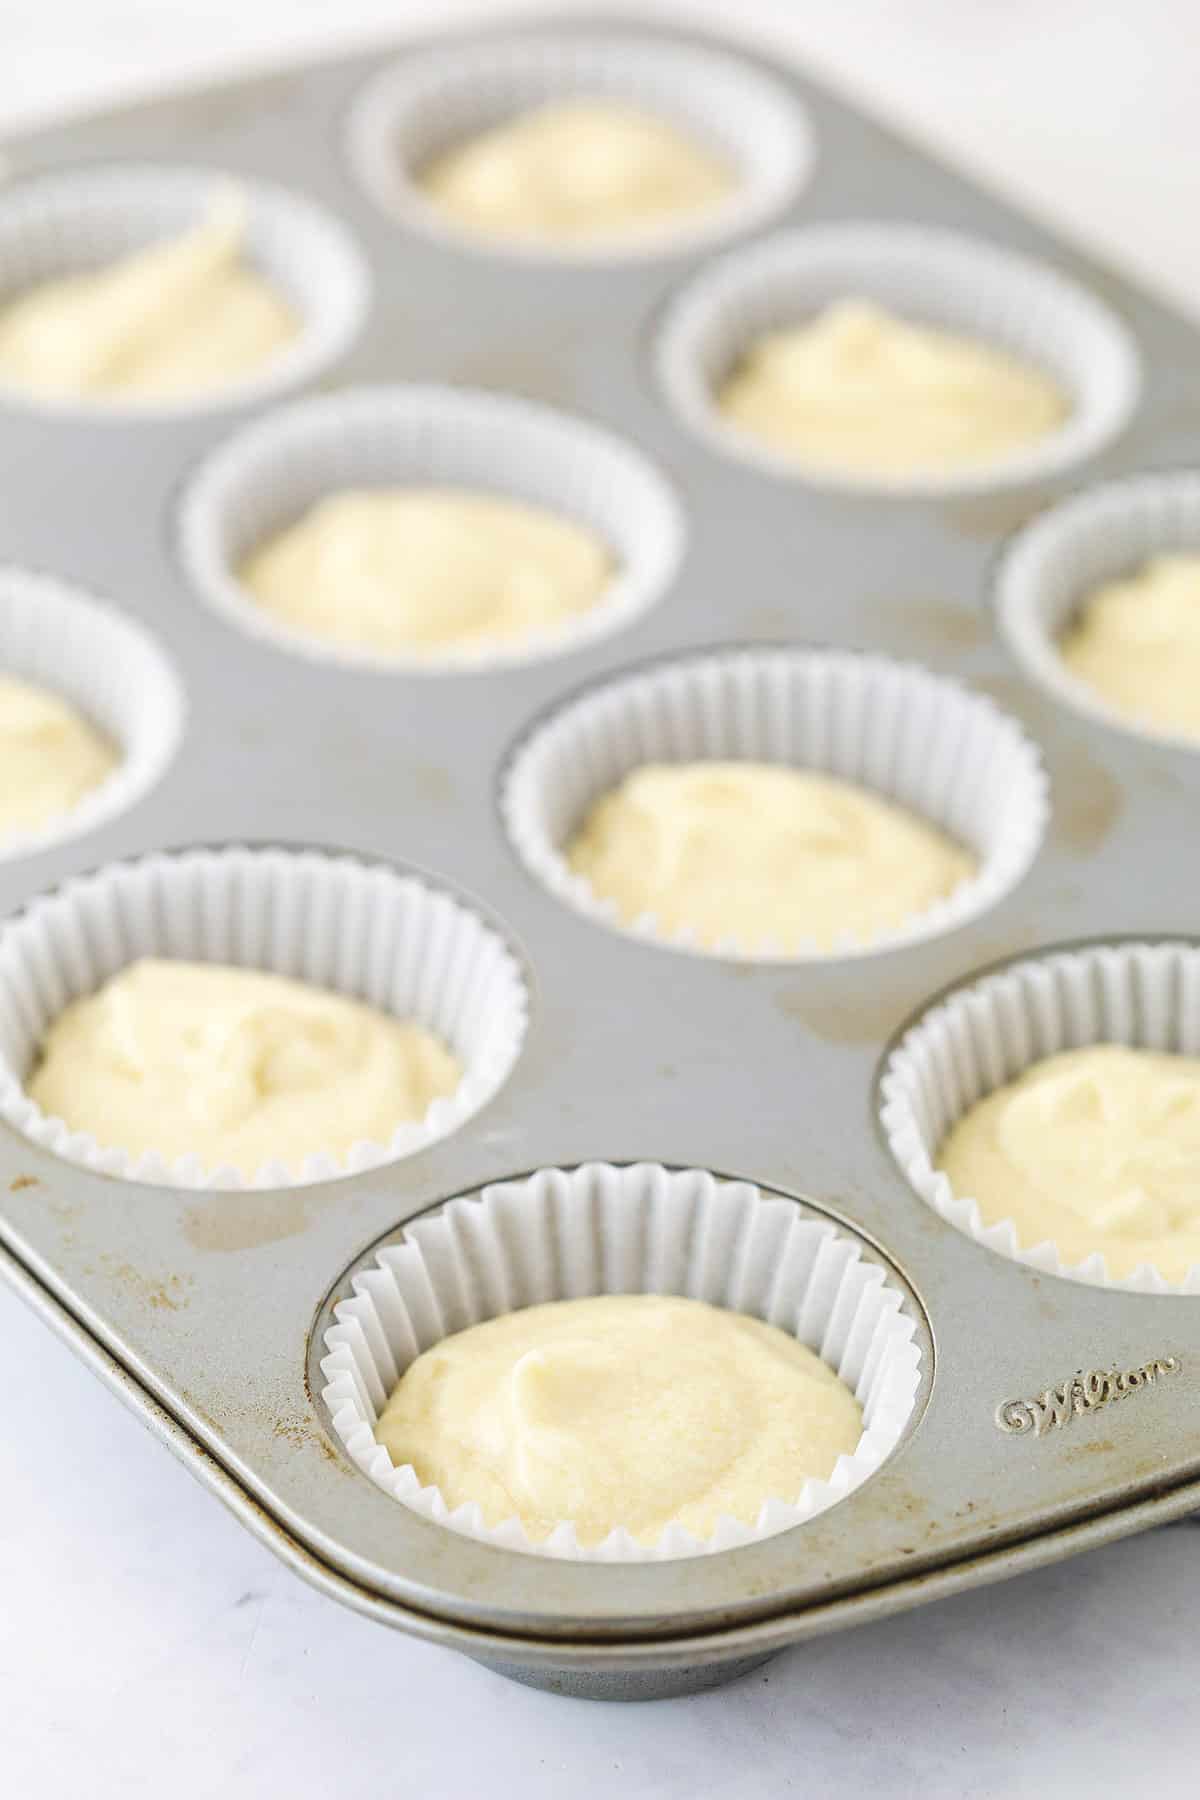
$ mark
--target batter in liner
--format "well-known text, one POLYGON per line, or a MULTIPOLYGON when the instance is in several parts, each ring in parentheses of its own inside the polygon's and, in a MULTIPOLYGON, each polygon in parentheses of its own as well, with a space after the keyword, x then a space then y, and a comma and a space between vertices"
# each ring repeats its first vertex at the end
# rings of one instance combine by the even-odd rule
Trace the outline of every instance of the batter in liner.
POLYGON ((155 1151, 169 1162, 193 1153, 208 1167, 231 1165, 249 1180, 270 1160, 295 1168, 309 1156, 327 1153, 341 1160, 361 1140, 387 1144, 400 1122, 423 1119, 434 1098, 454 1092, 463 1074, 457 1059, 427 1030, 344 996, 272 973, 218 965, 149 959, 132 964, 91 995, 71 1003, 52 1025, 27 1091, 45 1113, 109 1146, 137 1154, 155 1151))
POLYGON ((70 811, 90 792, 107 779, 120 761, 115 747, 66 700, 40 686, 0 674, 0 839, 35 830, 70 811))
POLYGON ((485 235, 566 244, 633 235, 662 222, 711 207, 726 199, 735 187, 735 172, 721 159, 663 119, 629 105, 598 97, 547 103, 454 146, 433 159, 418 177, 427 199, 458 224, 485 235))
POLYGON ((700 1537, 710 1537, 722 1514, 753 1527, 767 1499, 797 1502, 806 1479, 830 1477, 840 1455, 854 1453, 862 1432, 862 1412, 852 1392, 827 1365, 783 1329, 691 1299, 627 1294, 551 1302, 501 1316, 446 1338, 418 1357, 401 1378, 376 1426, 376 1436, 398 1466, 411 1463, 423 1485, 436 1485, 451 1509, 475 1501, 489 1527, 517 1517, 532 1541, 542 1541, 563 1521, 573 1522, 580 1544, 594 1545, 622 1526, 640 1543, 653 1543, 672 1522, 700 1537))
POLYGON ((949 894, 977 868, 972 855, 932 825, 866 789, 811 770, 764 763, 714 761, 642 765, 594 805, 565 853, 571 869, 586 879, 596 896, 612 902, 626 925, 650 913, 662 933, 690 932, 707 947, 732 939, 740 949, 831 949, 847 938, 865 943, 901 926, 949 894))
POLYGON ((511 642, 546 631, 562 630, 601 601, 615 574, 607 545, 589 528, 543 508, 491 494, 432 487, 342 491, 326 498, 247 558, 239 577, 251 597, 281 623, 312 637, 385 654, 437 652, 448 647, 511 642))
POLYGON ((1100 1251, 1112 1276, 1122 1279, 1147 1262, 1169 1280, 1181 1280, 1200 1260, 1200 1059, 1114 1045, 1095 1045, 1046 1057, 969 1109, 941 1145, 938 1162, 958 1196, 976 1199, 986 1224, 1012 1220, 1021 1246, 1028 1249, 1051 1240, 1070 1264, 1100 1251))
POLYGON ((0 384, 45 396, 156 400, 215 390, 258 371, 300 334, 301 323, 292 308, 243 257, 247 219, 247 203, 234 191, 219 196, 205 219, 182 235, 153 243, 102 269, 44 282, 0 307, 0 384))
POLYGON ((752 342, 718 390, 717 407, 730 423, 767 445, 813 467, 887 478, 980 465, 1036 442, 1062 425, 1069 411, 1067 398, 1050 377, 999 348, 902 319, 865 300, 846 300, 830 306, 811 321, 769 332, 752 342))
POLYGON ((1061 641, 1061 653, 1069 669, 1115 709, 1135 722, 1200 740, 1200 554, 1173 553, 1156 556, 1135 573, 1097 588, 1087 599, 1061 641))

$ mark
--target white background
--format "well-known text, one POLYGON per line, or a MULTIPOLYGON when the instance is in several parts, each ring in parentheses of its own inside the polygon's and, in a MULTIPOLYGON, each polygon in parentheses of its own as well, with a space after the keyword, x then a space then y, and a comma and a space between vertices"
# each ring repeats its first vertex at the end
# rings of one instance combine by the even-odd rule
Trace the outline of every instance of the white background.
MULTIPOLYGON (((490 1800, 705 1800, 718 1796, 828 1795, 1102 1797, 1151 1793, 1164 1800, 1200 1792, 1200 1709, 1197 1705, 1200 1529, 1179 1525, 1030 1577, 791 1652, 730 1689, 655 1706, 596 1707, 517 1688, 454 1656, 385 1632, 312 1593, 254 1543, 8 1293, 0 1290, 0 1369, 7 1375, 0 1431, 0 1791, 7 1800, 209 1800, 477 1796, 490 1800)), ((1200 18, 1194 0, 775 0, 698 0, 643 10, 753 27, 1184 306, 1200 313, 1200 18)), ((172 82, 481 13, 441 0, 0 0, 0 128, 5 130, 172 82)))

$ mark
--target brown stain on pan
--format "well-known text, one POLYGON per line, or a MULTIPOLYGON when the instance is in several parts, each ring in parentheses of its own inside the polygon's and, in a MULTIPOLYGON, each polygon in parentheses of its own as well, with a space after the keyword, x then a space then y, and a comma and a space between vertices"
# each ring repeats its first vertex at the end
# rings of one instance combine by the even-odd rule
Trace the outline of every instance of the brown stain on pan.
POLYGON ((272 1426, 272 1435, 296 1450, 315 1449, 324 1460, 341 1469, 346 1469, 336 1450, 313 1420, 302 1417, 276 1419, 272 1426))
POLYGON ((455 793, 453 778, 447 770, 432 764, 417 763, 408 766, 402 773, 415 798, 434 807, 447 805, 453 801, 455 793))
POLYGON ((155 1311, 179 1312, 189 1304, 188 1290, 193 1278, 172 1273, 163 1275, 150 1275, 126 1261, 120 1261, 111 1253, 105 1253, 99 1258, 108 1276, 139 1301, 155 1311))
POLYGON ((50 1189, 43 1196, 44 1204, 48 1212, 61 1224, 70 1224, 77 1220, 84 1210, 83 1203, 77 1200, 72 1200, 63 1194, 50 1189))
POLYGON ((541 402, 561 405, 573 401, 575 384, 568 366, 551 354, 535 355, 505 349, 472 354, 460 359, 454 367, 449 378, 459 384, 510 393, 541 402))
POLYGON ((795 627, 795 613, 786 607, 758 607, 748 613, 744 622, 746 630, 768 638, 785 637, 795 627))
POLYGON ((973 938, 971 949, 972 965, 962 978, 964 985, 970 981, 974 970, 1019 955, 1044 943, 1045 933, 1034 924, 1015 925, 1006 933, 973 938))
POLYGON ((1045 498, 1027 495, 993 495, 948 503, 942 509, 944 521, 952 532, 972 539, 997 540, 1006 537, 1031 521, 1049 503, 1045 498))
MULTIPOLYGON (((778 990, 773 1000, 778 1011, 827 1043, 849 1046, 883 1042, 929 998, 929 988, 908 978, 883 984, 875 978, 861 988, 842 982, 836 986, 791 984, 778 990)), ((1006 932, 974 939, 971 960, 975 967, 1025 952, 1042 940, 1033 925, 1015 925, 1006 932)))
POLYGON ((1090 854, 1102 844, 1115 825, 1123 806, 1123 790, 1110 772, 1080 747, 1074 747, 1056 758, 1053 773, 1053 823, 1058 839, 1070 850, 1078 854, 1090 854))
MULTIPOLYGON (((1110 771, 1078 743, 1063 749, 1052 759, 1052 829, 1064 847, 1079 854, 1089 854, 1103 843, 1119 817, 1124 801, 1122 788, 1110 771)), ((1002 708, 1022 721, 1035 736, 1040 738, 1055 724, 1055 714, 1050 702, 1018 677, 1002 675, 976 678, 972 685, 991 695, 1002 708)))
POLYGON ((1084 1442, 1069 1447, 1064 1454, 1064 1460, 1069 1463, 1084 1460, 1099 1454, 1113 1453, 1115 1446, 1112 1439, 1101 1439, 1094 1441, 1084 1442))
POLYGON ((41 1185, 38 1177, 27 1174, 20 1174, 9 1182, 9 1191, 13 1193, 41 1185))
POLYGON ((1182 778, 1176 771, 1157 764, 1153 764, 1144 770, 1142 778, 1146 786, 1154 790, 1174 795, 1185 792, 1185 784, 1182 778))
POLYGON ((216 1193, 188 1207, 183 1214, 182 1227, 185 1238, 196 1249, 207 1252, 227 1253, 254 1249, 300 1235, 310 1220, 304 1193, 294 1188, 256 1192, 241 1191, 216 1193))
POLYGON ((227 1435, 231 1426, 240 1431, 247 1428, 262 1432, 296 1452, 315 1451, 321 1459, 341 1472, 357 1478, 357 1470, 340 1453, 336 1445, 327 1437, 315 1415, 297 1411, 278 1414, 267 1404, 247 1404, 229 1391, 222 1394, 216 1412, 206 1397, 189 1389, 184 1396, 193 1413, 217 1435, 227 1435))
POLYGON ((928 651, 970 649, 985 641, 987 635, 984 622, 978 614, 963 606, 935 600, 920 600, 904 603, 894 609, 897 622, 903 627, 905 646, 928 651))
POLYGON ((1045 732, 1053 722, 1052 710, 1048 701, 1040 692, 1015 675, 990 675, 970 677, 970 686, 990 695, 1003 710, 1021 721, 1036 737, 1045 732))
POLYGON ((795 1020, 825 1042, 848 1046, 885 1040, 919 1001, 920 996, 909 983, 902 988, 881 991, 877 987, 854 992, 848 986, 832 994, 814 992, 804 986, 780 989, 775 998, 776 1007, 785 1017, 795 1020))

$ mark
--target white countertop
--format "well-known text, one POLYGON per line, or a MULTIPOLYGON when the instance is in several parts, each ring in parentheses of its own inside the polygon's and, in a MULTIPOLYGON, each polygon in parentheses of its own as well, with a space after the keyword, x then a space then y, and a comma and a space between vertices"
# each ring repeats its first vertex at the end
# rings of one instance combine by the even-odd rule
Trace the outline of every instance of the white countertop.
MULTIPOLYGON (((1195 1705, 1200 1529, 1178 1525, 1027 1578, 792 1651, 731 1688, 659 1705, 598 1707, 518 1688, 455 1656, 388 1633, 311 1592, 252 1540, 10 1294, 0 1289, 0 1362, 9 1386, 0 1458, 0 1791, 16 1800, 267 1799, 377 1800, 386 1794, 532 1800, 689 1800, 794 1794, 953 1797, 1194 1796, 1200 1779, 1200 1710, 1195 1705)), ((1185 305, 1200 311, 1198 62, 1195 0, 742 0, 698 0, 658 11, 717 21, 735 12, 940 148, 1185 305)), ((158 86, 484 11, 438 0, 90 0, 0 0, 0 131, 158 86)))

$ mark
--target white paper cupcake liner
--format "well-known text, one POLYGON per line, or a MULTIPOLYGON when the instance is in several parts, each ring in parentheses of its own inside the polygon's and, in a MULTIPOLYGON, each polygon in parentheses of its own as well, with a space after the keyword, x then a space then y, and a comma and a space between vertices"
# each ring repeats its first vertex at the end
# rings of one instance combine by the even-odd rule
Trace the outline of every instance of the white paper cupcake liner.
POLYGON ((348 120, 347 153, 352 169, 379 206, 399 221, 451 245, 489 255, 592 264, 678 253, 762 224, 783 209, 807 181, 815 158, 813 134, 806 113, 779 82, 736 55, 647 36, 606 33, 529 34, 438 48, 405 58, 374 77, 357 97, 348 120), (416 176, 439 153, 529 109, 571 97, 604 98, 641 108, 675 125, 729 162, 739 183, 722 203, 637 230, 562 246, 470 231, 427 200, 416 176))
POLYGON ((0 194, 0 306, 43 282, 98 269, 161 240, 177 237, 201 222, 220 192, 232 187, 245 196, 249 208, 244 254, 302 319, 302 332, 256 373, 195 394, 56 396, 0 384, 0 404, 70 416, 130 418, 213 412, 262 400, 304 383, 341 356, 359 332, 367 307, 370 284, 366 263, 345 228, 307 199, 278 186, 215 169, 134 164, 116 164, 30 177, 0 194))
POLYGON ((1058 643, 1076 611, 1099 586, 1135 573, 1150 557, 1175 551, 1200 555, 1200 471, 1183 471, 1132 477, 1079 493, 1039 517, 1012 538, 997 566, 993 590, 999 631, 1027 675, 1059 701, 1099 721, 1135 735, 1197 751, 1200 739, 1132 718, 1111 705, 1097 690, 1075 675, 1059 653, 1058 643))
POLYGON ((0 928, 0 1117, 39 1146, 84 1167, 135 1181, 187 1188, 268 1188, 303 1185, 361 1171, 413 1154, 458 1129, 500 1089, 519 1055, 527 1020, 526 987, 516 960, 496 930, 457 899, 412 876, 345 856, 269 848, 233 847, 151 855, 77 878, 31 904, 0 928), (70 1002, 94 991, 128 964, 144 957, 210 962, 270 971, 342 993, 427 1028, 452 1049, 465 1068, 458 1090, 433 1102, 423 1120, 400 1123, 387 1143, 363 1141, 343 1157, 320 1154, 291 1167, 283 1157, 262 1166, 250 1182, 230 1167, 207 1167, 193 1154, 169 1164, 159 1156, 103 1145, 42 1112, 23 1089, 47 1029, 70 1002))
POLYGON ((768 648, 720 651, 653 665, 590 689, 536 726, 511 757, 502 782, 501 805, 511 839, 523 862, 551 892, 596 921, 674 949, 755 961, 800 961, 876 953, 942 935, 996 904, 1024 876, 1038 850, 1048 814, 1047 786, 1038 751, 1021 729, 989 700, 914 665, 848 652, 768 648), (625 926, 613 902, 600 899, 563 853, 595 801, 644 763, 726 759, 775 762, 809 768, 861 785, 910 810, 969 847, 980 860, 978 874, 901 927, 864 943, 849 937, 830 949, 744 946, 731 939, 709 949, 690 933, 664 934, 650 913, 625 926))
POLYGON ((15 568, 0 568, 0 672, 40 685, 67 700, 114 744, 121 758, 109 776, 68 811, 31 830, 0 837, 0 861, 32 854, 56 843, 90 831, 137 803, 160 779, 173 758, 182 733, 185 711, 183 690, 173 666, 150 635, 118 610, 54 579, 15 568))
POLYGON ((179 551, 188 574, 201 596, 234 623, 279 647, 340 664, 434 674, 526 663, 580 648, 631 624, 664 594, 678 567, 686 534, 681 510, 666 479, 638 450, 598 427, 525 401, 476 391, 434 386, 357 389, 300 402, 254 423, 214 452, 186 488, 178 518, 179 551), (257 603, 237 579, 237 569, 253 548, 289 525, 322 497, 342 489, 425 485, 480 490, 541 506, 593 529, 609 547, 616 569, 608 590, 595 606, 559 627, 512 640, 421 649, 398 655, 332 641, 290 628, 257 603))
POLYGON ((949 1223, 990 1250, 1045 1273, 1093 1286, 1156 1294, 1200 1293, 1200 1265, 1181 1282, 1170 1282, 1148 1264, 1122 1279, 1110 1275, 1101 1252, 1071 1264, 1052 1241, 1022 1247, 1013 1221, 985 1224, 975 1198, 956 1193, 934 1161, 949 1131, 974 1104, 1049 1055, 1094 1044, 1109 1043, 1192 1056, 1200 1055, 1200 947, 1181 940, 1156 943, 1124 942, 1086 945, 1023 959, 951 992, 912 1024, 888 1056, 880 1082, 881 1122, 894 1157, 921 1198, 949 1223))
POLYGON ((849 1234, 748 1183, 721 1180, 704 1171, 670 1171, 660 1166, 590 1164, 569 1171, 551 1169, 459 1199, 406 1225, 399 1241, 380 1250, 375 1266, 353 1278, 354 1298, 339 1303, 326 1338, 324 1398, 337 1434, 360 1470, 405 1505, 453 1531, 516 1551, 556 1558, 612 1562, 662 1560, 717 1552, 785 1531, 825 1510, 861 1485, 894 1450, 910 1422, 921 1377, 921 1354, 902 1292, 849 1234), (768 1498, 753 1528, 725 1516, 707 1540, 674 1525, 649 1547, 618 1529, 597 1546, 582 1547, 568 1521, 543 1542, 532 1542, 516 1518, 490 1528, 473 1502, 451 1511, 437 1487, 422 1487, 411 1465, 397 1466, 374 1438, 373 1427, 406 1366, 436 1341, 484 1320, 541 1302, 626 1292, 681 1295, 756 1317, 792 1333, 826 1362, 854 1392, 863 1408, 864 1432, 854 1454, 841 1456, 828 1480, 807 1480, 799 1496, 768 1498))
POLYGON ((1096 454, 1126 426, 1141 391, 1139 355, 1132 334, 1100 301, 1050 268, 983 241, 923 226, 854 222, 795 230, 732 253, 691 281, 668 310, 657 347, 658 376, 668 398, 683 420, 714 447, 762 468, 825 488, 930 496, 971 494, 1042 481, 1061 474, 1096 454), (969 467, 888 475, 811 464, 764 443, 721 416, 715 390, 753 341, 768 331, 794 325, 847 298, 868 298, 900 316, 988 343, 1046 371, 1071 398, 1072 410, 1064 425, 1029 446, 969 467))

